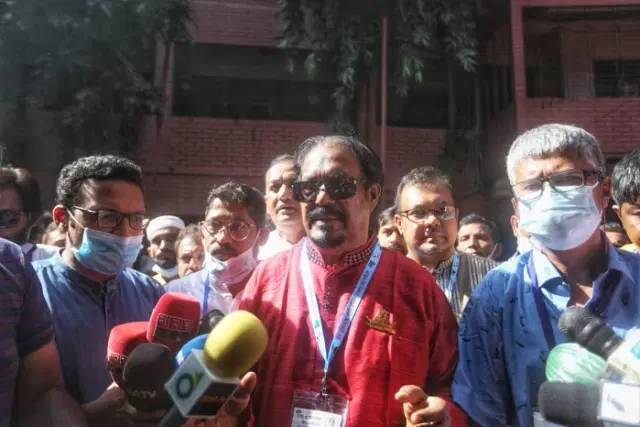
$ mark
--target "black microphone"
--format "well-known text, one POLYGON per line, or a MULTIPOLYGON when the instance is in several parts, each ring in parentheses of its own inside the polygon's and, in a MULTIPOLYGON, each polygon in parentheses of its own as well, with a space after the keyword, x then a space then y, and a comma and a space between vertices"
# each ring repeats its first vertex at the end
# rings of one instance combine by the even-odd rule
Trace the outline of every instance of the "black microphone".
POLYGON ((600 397, 599 384, 562 383, 560 382, 544 382, 540 388, 538 394, 538 407, 544 419, 550 422, 570 427, 602 427, 602 423, 598 419, 598 404, 600 397))
POLYGON ((175 370, 175 361, 171 350, 166 345, 155 343, 142 343, 130 354, 123 371, 123 389, 128 403, 141 412, 152 412, 163 409, 168 409, 172 403, 171 399, 164 386, 175 370))
POLYGON ((218 323, 224 318, 225 314, 219 310, 215 309, 206 313, 204 317, 201 320, 198 335, 209 334, 218 323))

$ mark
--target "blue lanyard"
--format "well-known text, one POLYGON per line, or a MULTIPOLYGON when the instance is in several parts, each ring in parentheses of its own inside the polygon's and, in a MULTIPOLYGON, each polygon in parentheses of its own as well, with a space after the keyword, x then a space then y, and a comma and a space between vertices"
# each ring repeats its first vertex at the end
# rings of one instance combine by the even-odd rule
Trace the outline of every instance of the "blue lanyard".
POLYGON ((451 267, 451 271, 449 280, 448 284, 444 288, 444 292, 447 299, 450 303, 455 314, 459 314, 459 307, 457 295, 457 286, 456 284, 460 257, 458 252, 454 250, 454 255, 451 267))
POLYGON ((207 312, 208 306, 209 287, 210 279, 210 275, 207 271, 205 282, 204 280, 204 287, 202 307, 202 318, 204 318, 207 312))
POLYGON ((327 352, 322 322, 314 289, 310 266, 309 262, 307 241, 305 240, 303 251, 301 256, 300 269, 305 296, 309 311, 309 315, 314 336, 320 352, 325 362, 324 366, 321 393, 326 395, 326 383, 328 370, 330 365, 347 334, 364 294, 379 263, 382 250, 378 241, 375 247, 361 274, 342 314, 336 328, 336 332, 329 347, 329 351, 327 352))
POLYGON ((545 298, 539 286, 533 259, 534 255, 534 251, 531 251, 527 266, 527 270, 531 281, 532 293, 535 301, 536 307, 546 341, 550 350, 556 345, 556 342, 548 311, 546 305, 545 298))

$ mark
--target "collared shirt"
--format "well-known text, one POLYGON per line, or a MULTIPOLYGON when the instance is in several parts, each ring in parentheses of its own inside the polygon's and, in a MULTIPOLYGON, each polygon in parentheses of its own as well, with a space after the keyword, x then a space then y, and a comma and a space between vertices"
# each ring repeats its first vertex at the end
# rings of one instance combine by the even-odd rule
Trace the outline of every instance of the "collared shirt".
POLYGON ((638 249, 632 242, 621 247, 620 249, 623 250, 635 253, 638 253, 638 249))
POLYGON ((231 310, 234 301, 234 297, 227 284, 221 282, 209 274, 208 270, 204 269, 203 270, 190 274, 182 278, 174 280, 168 283, 165 288, 169 292, 179 292, 188 294, 197 299, 200 303, 202 308, 204 297, 204 288, 207 283, 207 276, 209 277, 208 284, 209 289, 207 303, 206 312, 216 309, 226 314, 231 310))
MULTIPOLYGON (((451 402, 450 385, 457 361, 456 338, 456 320, 443 293, 437 286, 431 274, 398 252, 383 248, 378 267, 372 277, 344 341, 329 368, 327 392, 350 399, 346 426, 406 426, 401 406, 394 399, 394 395, 403 385, 416 384, 423 386, 427 394, 439 396, 451 402)), ((325 362, 319 351, 309 323, 309 311, 305 299, 300 270, 300 260, 304 253, 302 244, 297 244, 292 250, 280 253, 262 262, 247 283, 238 308, 254 313, 265 325, 270 337, 267 349, 255 368, 259 382, 251 396, 257 426, 282 425, 283 420, 290 419, 294 392, 300 390, 319 392, 325 362)), ((335 329, 358 279, 373 250, 376 241, 373 237, 366 245, 344 255, 339 264, 326 265, 320 252, 309 242, 310 268, 327 342, 331 342, 335 329)), ((449 407, 453 427, 466 425, 464 415, 452 403, 449 407)))
POLYGON ((149 277, 129 268, 121 272, 113 279, 105 283, 93 281, 70 268, 63 260, 59 253, 52 258, 34 263, 34 268, 42 284, 45 298, 50 309, 55 329, 58 348, 67 390, 81 404, 93 401, 101 395, 113 381, 106 367, 107 347, 109 335, 113 327, 124 323, 148 320, 155 305, 164 292, 162 286, 149 277))
POLYGON ((0 325, 0 427, 8 427, 13 403, 15 383, 18 371, 19 361, 23 358, 47 344, 53 339, 53 325, 42 292, 40 284, 30 264, 26 259, 20 247, 4 239, 0 239, 0 280, 2 284, 2 289, 0 301, 0 310, 2 314, 2 321, 0 325))
MULTIPOLYGON (((493 260, 462 252, 458 252, 459 260, 458 270, 456 276, 456 291, 452 295, 457 301, 449 301, 452 308, 456 307, 460 307, 460 312, 455 314, 460 316, 474 289, 484 276, 492 269, 499 264, 493 260)), ((434 271, 433 275, 440 289, 444 291, 450 284, 453 261, 453 256, 448 260, 444 261, 439 264, 434 271)))
POLYGON ((258 260, 263 260, 268 258, 276 254, 290 249, 293 245, 281 237, 277 230, 274 230, 270 232, 267 242, 259 248, 258 257, 257 255, 258 260))
MULTIPOLYGON (((485 427, 502 426, 533 427, 533 412, 536 408, 538 388, 545 380, 545 365, 549 350, 533 295, 531 280, 527 271, 528 259, 533 256, 536 275, 544 300, 556 343, 568 341, 557 329, 558 318, 569 302, 569 288, 553 265, 543 253, 535 249, 507 262, 487 274, 475 290, 460 321, 459 336, 460 359, 453 387, 453 399, 477 422, 485 427)), ((637 255, 617 250, 609 244, 608 269, 593 282, 593 294, 585 306, 604 318, 619 335, 639 325, 640 292, 637 287, 640 276, 640 259, 637 255)))

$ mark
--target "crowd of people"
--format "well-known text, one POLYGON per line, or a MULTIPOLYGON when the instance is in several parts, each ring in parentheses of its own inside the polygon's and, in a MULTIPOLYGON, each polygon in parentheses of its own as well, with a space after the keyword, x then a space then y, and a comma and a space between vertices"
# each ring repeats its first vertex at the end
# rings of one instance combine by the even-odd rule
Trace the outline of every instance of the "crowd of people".
POLYGON ((351 136, 319 136, 303 141, 295 153, 278 155, 267 167, 264 192, 240 182, 228 182, 211 189, 200 224, 187 224, 169 212, 147 219, 141 168, 126 158, 110 155, 83 157, 63 167, 57 182, 55 205, 48 220, 43 217, 38 182, 26 169, 0 168, 0 275, 3 280, 0 391, 0 426, 87 426, 152 425, 158 414, 139 413, 131 407, 105 367, 110 330, 119 324, 148 320, 158 300, 166 292, 185 293, 200 301, 202 318, 241 309, 255 314, 268 330, 269 344, 254 369, 241 379, 243 394, 251 396, 213 420, 189 420, 189 426, 298 426, 294 411, 315 409, 319 420, 335 426, 495 426, 532 427, 547 356, 554 346, 567 340, 557 328, 558 316, 570 305, 586 306, 622 336, 640 325, 640 257, 640 149, 625 155, 608 177, 604 157, 595 136, 577 127, 552 123, 525 132, 512 143, 505 165, 513 193, 511 222, 518 251, 508 255, 495 222, 473 212, 461 218, 448 176, 430 165, 411 170, 401 179, 392 207, 379 206, 386 178, 379 157, 366 145, 351 136), (603 223, 611 197, 620 223, 603 223))

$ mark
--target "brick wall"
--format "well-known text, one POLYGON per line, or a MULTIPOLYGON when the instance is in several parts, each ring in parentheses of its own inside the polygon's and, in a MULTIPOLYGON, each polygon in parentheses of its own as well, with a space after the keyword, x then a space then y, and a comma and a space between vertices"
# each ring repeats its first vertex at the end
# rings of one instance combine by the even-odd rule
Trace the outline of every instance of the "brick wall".
MULTIPOLYGON (((262 191, 264 187, 264 173, 271 158, 286 152, 292 152, 305 138, 324 133, 323 123, 263 121, 242 120, 238 121, 209 118, 189 118, 169 117, 161 128, 161 134, 157 137, 155 123, 149 124, 135 160, 145 169, 148 209, 153 214, 168 212, 188 216, 202 215, 207 193, 216 185, 232 179, 255 186, 262 191)), ((385 206, 393 200, 394 190, 403 174, 418 166, 432 164, 441 145, 444 132, 440 130, 397 128, 389 128, 387 163, 386 171, 387 181, 384 202, 385 206)))

